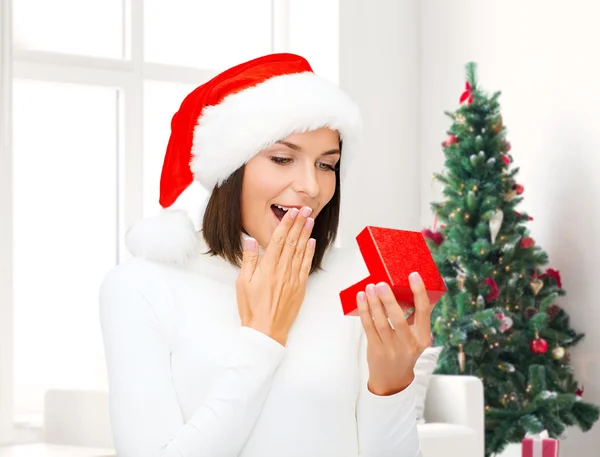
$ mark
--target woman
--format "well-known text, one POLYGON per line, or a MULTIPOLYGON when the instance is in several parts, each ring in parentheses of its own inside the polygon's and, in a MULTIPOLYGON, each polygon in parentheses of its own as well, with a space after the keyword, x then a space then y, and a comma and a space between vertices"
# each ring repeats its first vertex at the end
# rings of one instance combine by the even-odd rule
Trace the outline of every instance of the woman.
POLYGON ((430 305, 418 274, 410 275, 416 302, 414 325, 409 326, 386 283, 369 286, 356 297, 360 318, 342 315, 338 292, 366 275, 358 250, 331 249, 337 232, 340 206, 340 182, 357 147, 360 125, 359 111, 342 91, 315 75, 305 59, 288 53, 262 57, 229 69, 189 94, 174 117, 161 177, 160 202, 164 210, 158 217, 139 222, 128 231, 127 245, 136 257, 112 270, 103 281, 100 297, 101 320, 107 363, 114 442, 119 457, 203 457, 382 456, 409 457, 420 455, 414 408, 413 366, 429 341, 430 305), (168 209, 195 180, 211 191, 198 234, 186 213, 168 209))

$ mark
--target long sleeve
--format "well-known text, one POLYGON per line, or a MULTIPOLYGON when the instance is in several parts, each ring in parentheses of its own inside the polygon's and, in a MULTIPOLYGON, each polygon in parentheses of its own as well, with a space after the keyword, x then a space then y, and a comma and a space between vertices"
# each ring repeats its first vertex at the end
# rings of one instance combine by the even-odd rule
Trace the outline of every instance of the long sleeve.
POLYGON ((240 327, 240 344, 230 356, 228 368, 190 420, 185 424, 171 378, 170 365, 170 326, 172 298, 167 284, 155 265, 137 260, 132 264, 123 265, 110 272, 104 280, 100 292, 100 316, 108 374, 112 432, 118 457, 234 457, 240 453, 260 413, 270 388, 272 378, 284 355, 285 348, 265 335, 248 328, 240 327))
POLYGON ((410 385, 404 390, 396 394, 388 396, 378 396, 369 391, 367 386, 369 374, 366 356, 366 336, 362 330, 359 348, 360 382, 357 406, 357 419, 359 450, 359 457, 417 457, 421 455, 416 421, 414 384, 410 385))

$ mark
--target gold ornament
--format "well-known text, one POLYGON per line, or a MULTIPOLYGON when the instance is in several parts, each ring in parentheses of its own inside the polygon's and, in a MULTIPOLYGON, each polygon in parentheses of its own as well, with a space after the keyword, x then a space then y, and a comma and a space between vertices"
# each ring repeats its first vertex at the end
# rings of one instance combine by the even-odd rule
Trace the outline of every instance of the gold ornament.
POLYGON ((517 197, 517 193, 515 190, 511 190, 511 191, 504 195, 504 201, 510 202, 512 200, 516 197, 517 197))
POLYGON ((464 353, 462 344, 460 344, 459 347, 458 360, 461 373, 465 371, 465 366, 466 358, 465 353, 464 353))
POLYGON ((541 279, 537 278, 538 279, 533 280, 530 282, 530 286, 535 297, 537 295, 543 287, 543 282, 541 279))
POLYGON ((457 114, 455 118, 455 120, 457 123, 462 125, 463 124, 466 122, 466 118, 461 114, 457 114))
POLYGON ((464 290, 464 285, 466 278, 466 277, 464 274, 460 273, 459 274, 457 277, 457 282, 459 290, 464 290))
POLYGON ((554 348, 552 352, 552 355, 555 360, 559 360, 563 359, 566 353, 566 351, 564 347, 559 346, 555 348, 554 348))
POLYGON ((503 123, 502 116, 499 116, 496 120, 496 122, 492 125, 491 130, 495 135, 499 134, 502 130, 503 126, 503 123))
POLYGON ((438 173, 434 173, 431 182, 431 189, 436 192, 442 192, 444 187, 442 182, 439 179, 440 175, 438 173), (437 182, 437 186, 433 185, 437 182))

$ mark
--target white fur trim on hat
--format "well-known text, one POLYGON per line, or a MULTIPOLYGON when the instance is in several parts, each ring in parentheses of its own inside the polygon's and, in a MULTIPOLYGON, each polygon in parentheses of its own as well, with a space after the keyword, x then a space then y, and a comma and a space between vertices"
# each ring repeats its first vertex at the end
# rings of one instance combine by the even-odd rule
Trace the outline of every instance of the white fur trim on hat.
POLYGON ((226 97, 217 105, 204 107, 194 131, 191 168, 196 180, 209 190, 222 183, 235 171, 260 151, 291 134, 327 127, 338 131, 343 142, 341 173, 345 174, 351 159, 355 156, 361 130, 361 119, 358 107, 345 93, 334 84, 310 72, 304 72, 273 77, 262 83, 226 97))
POLYGON ((126 235, 126 246, 132 255, 154 261, 173 264, 183 264, 197 255, 198 245, 196 230, 187 212, 182 209, 163 209, 158 215, 143 219, 131 226, 126 235))

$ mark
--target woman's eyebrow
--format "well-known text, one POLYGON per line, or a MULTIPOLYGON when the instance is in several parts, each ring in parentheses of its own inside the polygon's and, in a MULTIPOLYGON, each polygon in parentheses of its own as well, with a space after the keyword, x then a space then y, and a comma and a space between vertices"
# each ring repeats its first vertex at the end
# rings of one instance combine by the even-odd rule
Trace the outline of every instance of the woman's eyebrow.
POLYGON ((301 147, 299 145, 285 141, 277 141, 276 144, 281 144, 290 148, 291 149, 296 151, 300 151, 301 149, 301 147))
MULTIPOLYGON (((277 141, 276 144, 280 144, 286 146, 291 149, 295 151, 300 151, 303 149, 298 145, 290 142, 284 141, 277 141)), ((323 153, 322 155, 328 155, 341 154, 340 150, 338 149, 333 149, 323 153)))

